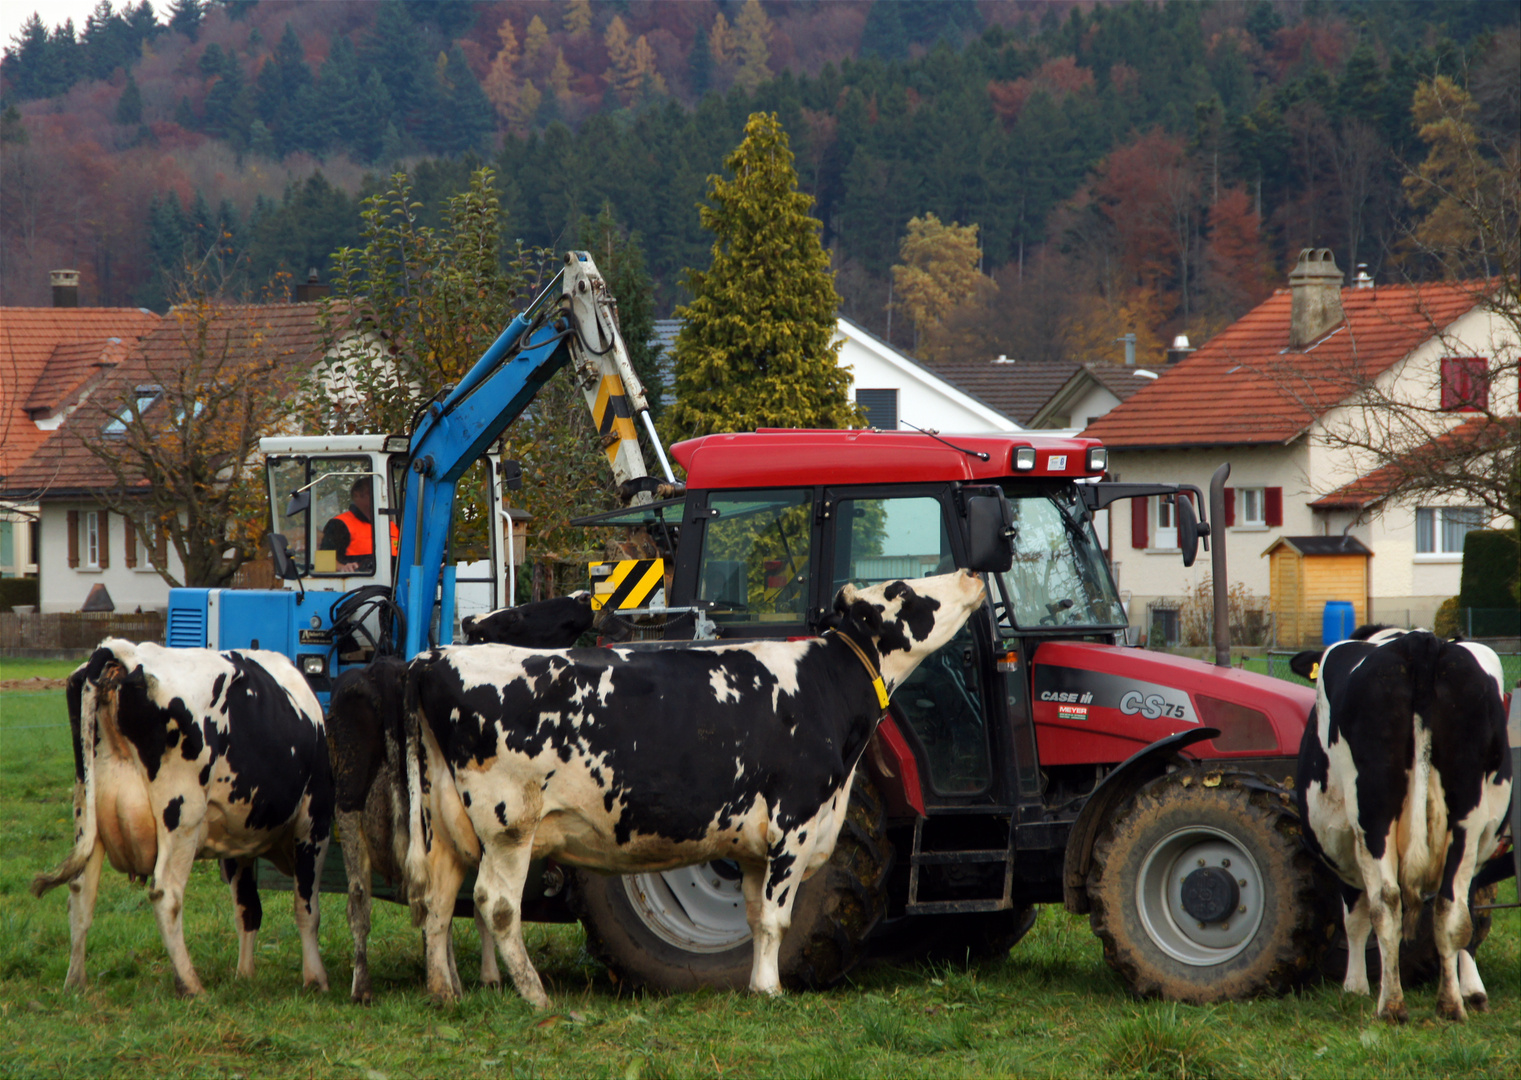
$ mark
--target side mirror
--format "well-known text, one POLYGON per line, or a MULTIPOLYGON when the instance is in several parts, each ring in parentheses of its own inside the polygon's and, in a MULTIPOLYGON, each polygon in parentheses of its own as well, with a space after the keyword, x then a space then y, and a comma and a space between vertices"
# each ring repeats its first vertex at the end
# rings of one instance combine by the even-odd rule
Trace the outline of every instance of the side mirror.
POLYGON ((271 533, 268 539, 273 565, 277 577, 283 580, 296 580, 301 576, 299 570, 292 561, 289 554, 287 537, 281 533, 271 533))
POLYGON ((1000 494, 995 496, 973 496, 967 499, 967 511, 969 546, 968 569, 979 572, 1006 572, 1012 567, 1013 557, 1012 534, 1012 510, 1006 498, 1000 494))
POLYGON ((503 460, 500 464, 501 485, 503 490, 520 490, 522 486, 522 466, 518 460, 503 460))
POLYGON ((1182 552, 1183 565, 1190 568, 1193 564, 1198 551, 1200 532, 1199 523, 1191 499, 1181 493, 1175 497, 1177 516, 1179 546, 1182 552))
POLYGON ((310 488, 292 493, 285 512, 285 517, 292 517, 298 514, 306 512, 309 508, 311 503, 311 495, 310 488))

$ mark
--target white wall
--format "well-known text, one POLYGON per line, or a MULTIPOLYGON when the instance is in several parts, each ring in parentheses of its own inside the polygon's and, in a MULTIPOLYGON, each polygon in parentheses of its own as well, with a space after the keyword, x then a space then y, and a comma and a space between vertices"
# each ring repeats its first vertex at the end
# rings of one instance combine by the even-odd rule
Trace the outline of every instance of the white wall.
POLYGON ((906 423, 942 432, 972 433, 1022 430, 1017 424, 914 363, 844 320, 838 322, 838 336, 842 341, 838 364, 850 369, 852 401, 856 389, 898 389, 898 416, 901 428, 906 423))
MULTIPOLYGON (((99 509, 91 503, 81 502, 46 502, 41 507, 41 547, 39 569, 40 610, 44 612, 72 612, 80 610, 92 587, 97 583, 104 584, 118 612, 132 612, 141 607, 144 611, 167 610, 169 586, 140 554, 137 568, 126 567, 125 523, 118 514, 105 515, 109 530, 109 567, 105 569, 87 569, 83 542, 80 549, 80 567, 69 568, 68 511, 78 510, 82 520, 85 512, 99 509)), ((171 545, 169 552, 172 572, 178 577, 182 573, 179 561, 171 545)))
POLYGON ((1056 418, 1065 421, 1057 426, 1072 428, 1080 431, 1090 423, 1109 412, 1120 403, 1120 399, 1102 385, 1094 383, 1075 401, 1069 406, 1064 417, 1056 418))

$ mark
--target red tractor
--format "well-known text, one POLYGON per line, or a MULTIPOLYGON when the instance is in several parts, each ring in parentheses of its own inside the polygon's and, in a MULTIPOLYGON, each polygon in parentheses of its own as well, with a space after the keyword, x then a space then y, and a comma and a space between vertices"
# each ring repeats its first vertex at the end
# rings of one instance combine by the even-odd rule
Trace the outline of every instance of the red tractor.
MULTIPOLYGON (((989 602, 954 639, 900 687, 857 772, 850 816, 832 860, 801 891, 783 953, 784 975, 795 985, 827 985, 870 952, 960 957, 1000 955, 1028 931, 1041 903, 1089 914, 1108 961, 1135 991, 1207 1002, 1284 989, 1317 968, 1338 914, 1301 839, 1287 788, 1314 693, 1307 687, 1231 668, 1223 635, 1217 635, 1217 665, 1123 646, 1129 621, 1092 525, 1093 514, 1120 499, 1161 495, 1175 499, 1185 564, 1209 528, 1194 512, 1204 494, 1187 486, 1104 483, 1105 451, 1096 440, 1011 434, 944 437, 912 432, 765 430, 695 439, 672 448, 688 475, 685 496, 583 520, 646 528, 671 558, 669 627, 665 636, 741 639, 811 635, 840 586, 935 574, 956 566, 986 566, 988 537, 1012 543, 1006 571, 989 574, 989 602)), ((670 872, 613 877, 546 870, 545 918, 562 898, 587 927, 589 949, 625 982, 660 988, 745 984, 752 959, 737 866, 713 863, 670 872)), ((1222 545, 1214 545, 1217 623, 1224 630, 1222 545)), ((1227 466, 1213 485, 1215 521, 1227 466)))

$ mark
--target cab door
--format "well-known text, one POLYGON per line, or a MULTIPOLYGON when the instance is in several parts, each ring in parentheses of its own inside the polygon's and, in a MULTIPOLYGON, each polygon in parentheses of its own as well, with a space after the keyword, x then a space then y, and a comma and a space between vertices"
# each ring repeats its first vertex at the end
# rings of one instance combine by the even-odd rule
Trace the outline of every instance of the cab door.
MULTIPOLYGON (((990 736, 1000 705, 989 697, 991 638, 986 608, 974 614, 949 643, 925 660, 893 695, 892 710, 900 728, 915 746, 930 801, 944 804, 981 803, 994 799, 996 785, 990 736)), ((826 611, 839 589, 848 583, 861 587, 952 572, 964 561, 962 534, 949 485, 896 485, 892 487, 826 488, 821 508, 826 573, 819 574, 818 606, 826 611)))

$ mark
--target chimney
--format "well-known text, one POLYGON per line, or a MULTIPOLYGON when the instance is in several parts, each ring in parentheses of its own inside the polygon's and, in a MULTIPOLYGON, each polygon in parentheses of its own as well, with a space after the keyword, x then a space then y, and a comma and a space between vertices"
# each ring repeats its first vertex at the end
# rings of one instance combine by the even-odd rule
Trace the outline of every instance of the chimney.
POLYGON ((1178 334, 1174 339, 1166 354, 1166 361, 1169 365, 1177 363, 1185 358, 1196 350, 1191 346, 1186 334, 1178 334))
POLYGON ((49 273, 52 287, 52 307, 57 308, 77 308, 79 304, 79 270, 54 270, 49 273))
POLYGON ((1357 266, 1357 273, 1354 279, 1353 287, 1357 289, 1370 289, 1374 287, 1374 281, 1368 272, 1366 263, 1359 263, 1357 266))
POLYGON ((1328 249, 1307 249, 1300 251, 1297 263, 1289 275, 1292 302, 1289 347, 1297 349, 1312 344, 1343 322, 1344 316, 1341 302, 1342 274, 1335 262, 1333 253, 1328 249))
POLYGON ((1126 366, 1135 366, 1136 362, 1136 350, 1137 336, 1133 331, 1113 340, 1117 342, 1123 342, 1125 347, 1124 352, 1125 358, 1124 362, 1126 366))
POLYGON ((311 268, 306 282, 295 287, 295 301, 299 303, 317 301, 327 297, 331 292, 331 286, 327 284, 321 284, 318 280, 318 273, 315 268, 311 268))

